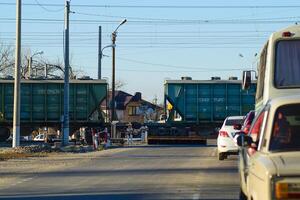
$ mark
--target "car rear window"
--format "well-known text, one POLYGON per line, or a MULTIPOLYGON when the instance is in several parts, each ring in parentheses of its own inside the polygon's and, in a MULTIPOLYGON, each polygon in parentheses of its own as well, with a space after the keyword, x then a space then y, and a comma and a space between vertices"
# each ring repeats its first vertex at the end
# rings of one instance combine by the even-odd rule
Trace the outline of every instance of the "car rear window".
POLYGON ((232 126, 236 124, 242 124, 243 123, 243 119, 227 119, 225 123, 226 126, 232 126))

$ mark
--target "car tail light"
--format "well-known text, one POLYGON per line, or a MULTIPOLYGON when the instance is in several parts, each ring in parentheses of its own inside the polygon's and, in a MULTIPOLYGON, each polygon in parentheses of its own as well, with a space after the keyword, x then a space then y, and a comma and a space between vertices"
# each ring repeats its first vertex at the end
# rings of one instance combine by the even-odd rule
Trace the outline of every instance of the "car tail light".
POLYGON ((246 126, 243 131, 244 133, 245 131, 246 136, 248 134, 250 127, 250 125, 246 125, 246 126))
POLYGON ((299 199, 300 197, 300 184, 298 183, 289 183, 278 182, 275 186, 275 193, 276 199, 299 199))
POLYGON ((224 137, 229 137, 228 133, 225 131, 220 131, 219 134, 219 136, 224 137))

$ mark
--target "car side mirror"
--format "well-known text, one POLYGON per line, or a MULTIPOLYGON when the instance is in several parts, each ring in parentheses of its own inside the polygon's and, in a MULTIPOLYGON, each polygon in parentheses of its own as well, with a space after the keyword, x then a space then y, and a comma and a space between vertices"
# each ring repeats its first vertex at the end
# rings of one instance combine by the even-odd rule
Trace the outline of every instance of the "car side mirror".
POLYGON ((242 125, 240 124, 234 124, 233 128, 235 129, 233 130, 241 130, 242 125))
POLYGON ((237 145, 241 147, 245 147, 250 146, 253 142, 252 137, 245 134, 246 133, 240 132, 238 137, 237 138, 237 145))
POLYGON ((251 71, 243 71, 242 82, 242 89, 245 90, 249 89, 251 84, 251 71))

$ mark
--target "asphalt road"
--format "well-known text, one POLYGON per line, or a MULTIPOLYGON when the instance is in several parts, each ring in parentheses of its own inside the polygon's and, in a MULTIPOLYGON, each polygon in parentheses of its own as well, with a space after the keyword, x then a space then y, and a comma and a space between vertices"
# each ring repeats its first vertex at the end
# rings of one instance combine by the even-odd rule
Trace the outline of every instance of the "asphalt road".
POLYGON ((213 144, 207 146, 137 146, 91 153, 85 154, 76 154, 60 155, 54 158, 33 159, 19 160, 12 160, 0 163, 0 176, 3 181, 0 181, 0 199, 39 199, 43 200, 62 199, 70 200, 85 199, 120 200, 128 199, 132 200, 139 199, 220 199, 224 200, 233 199, 237 199, 239 189, 237 169, 237 157, 234 156, 224 161, 217 161, 216 148, 213 144))

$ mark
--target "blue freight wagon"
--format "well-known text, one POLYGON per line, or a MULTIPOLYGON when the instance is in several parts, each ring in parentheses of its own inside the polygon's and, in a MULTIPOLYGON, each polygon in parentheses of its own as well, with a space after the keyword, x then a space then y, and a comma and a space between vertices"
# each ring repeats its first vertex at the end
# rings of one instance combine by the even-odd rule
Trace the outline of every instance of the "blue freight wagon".
MULTIPOLYGON (((42 127, 53 127, 57 129, 61 128, 63 109, 64 85, 63 80, 21 80, 21 110, 20 114, 21 124, 21 135, 28 135, 37 128, 42 127)), ((83 126, 101 126, 104 122, 103 114, 100 106, 101 102, 105 100, 107 96, 107 83, 103 80, 70 80, 70 99, 69 103, 70 129, 70 133, 75 130, 83 126)), ((13 80, 0 80, 0 136, 8 135, 12 126, 13 116, 13 91, 14 85, 13 80)))
POLYGON ((240 80, 209 80, 205 81, 199 80, 167 80, 164 85, 165 89, 165 109, 166 119, 165 123, 157 124, 151 127, 149 138, 150 143, 159 142, 164 140, 189 141, 206 141, 206 139, 216 134, 216 128, 221 126, 224 120, 228 116, 237 116, 244 115, 254 109, 255 103, 256 82, 252 83, 251 88, 246 91, 242 90, 240 80))

